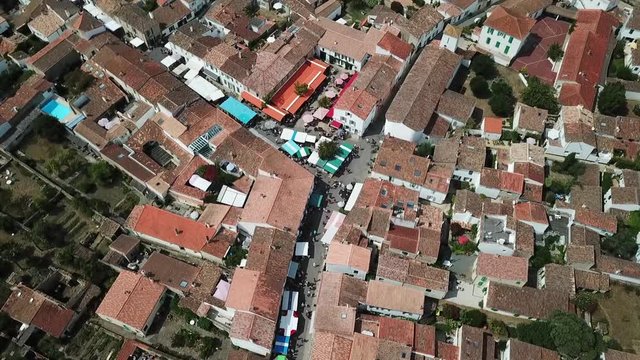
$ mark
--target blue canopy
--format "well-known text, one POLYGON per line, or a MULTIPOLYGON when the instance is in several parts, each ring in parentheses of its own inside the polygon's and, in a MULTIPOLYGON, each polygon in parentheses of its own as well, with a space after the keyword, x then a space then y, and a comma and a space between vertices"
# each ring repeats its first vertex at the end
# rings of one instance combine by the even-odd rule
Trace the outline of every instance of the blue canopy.
POLYGON ((291 156, 292 156, 300 151, 300 146, 292 140, 289 140, 280 147, 291 156))
POLYGON ((257 114, 249 108, 238 100, 232 97, 229 97, 219 106, 224 110, 235 118, 244 125, 248 124, 257 114))
POLYGON ((276 335, 276 340, 274 348, 273 348, 275 353, 280 354, 287 355, 290 342, 290 338, 291 337, 278 335, 277 337, 276 335))

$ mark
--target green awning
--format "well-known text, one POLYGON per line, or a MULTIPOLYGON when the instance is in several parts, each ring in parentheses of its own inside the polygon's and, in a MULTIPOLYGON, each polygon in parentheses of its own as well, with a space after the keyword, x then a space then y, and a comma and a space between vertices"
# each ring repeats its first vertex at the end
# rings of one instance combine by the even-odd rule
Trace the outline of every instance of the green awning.
POLYGON ((310 196, 309 204, 314 207, 319 208, 320 208, 323 200, 323 195, 316 193, 312 193, 311 198, 310 196))

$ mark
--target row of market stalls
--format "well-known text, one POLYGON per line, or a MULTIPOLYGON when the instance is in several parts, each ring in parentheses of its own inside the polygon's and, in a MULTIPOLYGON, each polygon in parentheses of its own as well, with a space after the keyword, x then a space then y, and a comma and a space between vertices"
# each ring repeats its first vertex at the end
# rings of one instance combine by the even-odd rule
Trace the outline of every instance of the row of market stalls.
POLYGON ((342 166, 352 152, 355 145, 347 142, 342 142, 339 146, 337 154, 331 159, 321 159, 318 150, 320 143, 332 141, 329 138, 323 137, 316 141, 316 136, 286 128, 282 132, 280 138, 286 141, 280 148, 291 156, 302 158, 307 158, 307 162, 331 174, 335 174, 342 166), (314 149, 304 144, 316 144, 314 149))

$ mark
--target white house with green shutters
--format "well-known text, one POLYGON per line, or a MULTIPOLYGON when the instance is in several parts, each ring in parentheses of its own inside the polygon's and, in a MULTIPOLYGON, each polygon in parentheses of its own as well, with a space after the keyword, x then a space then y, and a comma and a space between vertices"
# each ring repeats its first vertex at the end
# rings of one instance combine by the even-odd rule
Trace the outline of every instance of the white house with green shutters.
POLYGON ((495 62, 504 66, 509 66, 514 57, 517 55, 525 43, 536 21, 534 19, 518 14, 513 11, 502 6, 498 5, 491 10, 481 30, 478 42, 478 47, 483 50, 491 54, 495 62))

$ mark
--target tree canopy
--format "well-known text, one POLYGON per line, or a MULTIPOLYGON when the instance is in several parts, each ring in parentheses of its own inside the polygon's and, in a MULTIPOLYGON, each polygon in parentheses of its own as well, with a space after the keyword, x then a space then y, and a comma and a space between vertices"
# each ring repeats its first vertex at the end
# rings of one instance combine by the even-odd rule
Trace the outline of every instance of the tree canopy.
POLYGON ((554 340, 556 346, 556 350, 563 356, 570 359, 589 360, 599 359, 601 352, 605 350, 605 345, 601 335, 597 333, 584 321, 574 314, 557 311, 551 316, 549 321, 551 325, 551 336, 554 340))
POLYGON ((305 83, 296 83, 294 84, 295 88, 295 93, 300 96, 302 96, 306 94, 309 90, 309 85, 305 83))
POLYGON ((471 64, 471 69, 478 75, 482 76, 487 79, 491 79, 495 78, 498 74, 497 68, 493 59, 487 55, 481 54, 476 55, 471 64))
POLYGON ((399 14, 405 15, 404 14, 404 8, 402 4, 398 1, 392 1, 390 5, 390 9, 399 14))
POLYGON ((618 231, 613 235, 608 237, 602 241, 602 250, 610 255, 629 260, 633 259, 638 249, 638 245, 636 242, 636 237, 638 232, 634 230, 622 223, 618 224, 618 231))
POLYGON ((573 176, 575 178, 584 174, 585 170, 585 165, 576 159, 575 153, 571 153, 566 156, 563 162, 555 162, 552 166, 552 170, 559 173, 573 176))
POLYGON ((557 43, 553 43, 549 48, 547 51, 547 55, 551 60, 555 62, 559 60, 564 56, 564 52, 562 49, 561 45, 557 43))
POLYGON ((117 182, 120 174, 118 170, 103 160, 93 164, 89 167, 88 172, 91 178, 97 183, 101 185, 106 186, 112 185, 117 182))
POLYGON ((491 97, 491 92, 487 80, 482 76, 478 75, 471 79, 469 85, 472 92, 474 96, 481 99, 485 99, 491 97))
POLYGON ((477 327, 482 327, 486 324, 487 318, 484 313, 477 309, 473 309, 469 310, 465 310, 462 314, 460 319, 462 323, 470 326, 477 327))
POLYGON ((489 101, 489 104, 493 113, 498 116, 507 117, 513 115, 516 99, 513 95, 513 91, 509 84, 502 80, 492 82, 491 89, 492 95, 489 101))
POLYGON ((626 115, 627 113, 627 108, 626 91, 623 84, 618 82, 606 84, 599 94, 597 106, 600 113, 611 116, 626 115))
POLYGON ((45 114, 41 114, 34 120, 33 124, 33 128, 35 133, 51 142, 56 143, 61 143, 65 141, 67 132, 64 126, 54 117, 45 114))
POLYGON ((537 77, 532 77, 528 79, 528 86, 522 91, 521 100, 524 104, 535 107, 548 110, 551 114, 557 114, 560 109, 555 93, 555 89, 539 80, 537 77))
POLYGON ((338 153, 339 147, 338 143, 334 141, 326 141, 321 143, 318 147, 318 153, 320 158, 324 160, 329 160, 331 159, 338 153))

